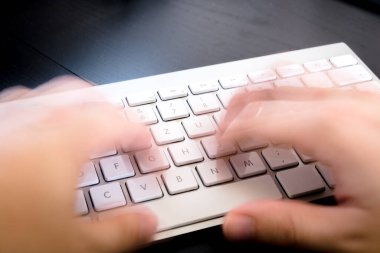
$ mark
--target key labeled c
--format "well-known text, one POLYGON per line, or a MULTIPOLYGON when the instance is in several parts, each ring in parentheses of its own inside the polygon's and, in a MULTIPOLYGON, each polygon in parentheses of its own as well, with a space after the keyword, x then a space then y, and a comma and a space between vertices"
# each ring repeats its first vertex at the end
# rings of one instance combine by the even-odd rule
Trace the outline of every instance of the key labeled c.
POLYGON ((107 192, 104 192, 104 197, 107 198, 111 198, 111 193, 109 191, 105 191, 107 192))

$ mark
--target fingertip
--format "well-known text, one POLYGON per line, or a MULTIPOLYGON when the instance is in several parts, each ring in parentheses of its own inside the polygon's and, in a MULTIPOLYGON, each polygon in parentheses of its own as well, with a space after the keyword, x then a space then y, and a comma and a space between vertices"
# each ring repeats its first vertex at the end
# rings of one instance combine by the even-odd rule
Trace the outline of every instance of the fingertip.
POLYGON ((131 207, 125 215, 126 219, 131 219, 135 221, 138 227, 138 239, 142 241, 148 241, 154 234, 157 230, 158 224, 158 220, 156 215, 149 209, 145 207, 140 206, 131 207))
POLYGON ((137 217, 139 224, 139 236, 142 241, 148 241, 154 234, 157 230, 158 222, 157 218, 152 212, 147 209, 144 210, 144 211, 137 213, 137 217))
POLYGON ((223 226, 223 230, 225 235, 229 240, 236 241, 245 240, 249 239, 253 237, 255 233, 255 223, 253 218, 246 215, 238 214, 231 214, 226 216, 223 226))

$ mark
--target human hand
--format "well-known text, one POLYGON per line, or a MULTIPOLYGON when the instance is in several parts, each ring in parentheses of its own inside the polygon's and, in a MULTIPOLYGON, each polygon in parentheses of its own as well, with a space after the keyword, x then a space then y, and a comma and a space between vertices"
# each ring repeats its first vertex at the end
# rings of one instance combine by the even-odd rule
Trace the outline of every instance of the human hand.
POLYGON ((223 227, 226 236, 233 240, 250 239, 287 246, 295 246, 311 248, 324 251, 343 252, 378 252, 380 248, 380 152, 380 95, 350 90, 293 88, 289 87, 238 94, 231 101, 226 115, 221 126, 222 132, 220 136, 222 141, 230 141, 248 136, 264 138, 280 145, 291 145, 301 152, 314 158, 328 167, 335 182, 335 195, 337 206, 319 206, 304 202, 285 200, 248 203, 233 210, 226 215, 223 227))
POLYGON ((128 145, 136 141, 148 141, 149 135, 140 125, 129 122, 117 110, 91 89, 86 89, 91 85, 79 79, 65 77, 55 79, 33 90, 21 86, 7 90, 0 94, 0 170, 0 252, 117 252, 123 250, 131 250, 148 241, 155 231, 156 219, 149 211, 133 212, 100 221, 91 221, 75 216, 73 207, 78 173, 82 164, 87 161, 90 154, 109 149, 117 145, 128 145), (59 93, 56 97, 51 93, 59 93), (63 91, 69 92, 64 96, 63 91))

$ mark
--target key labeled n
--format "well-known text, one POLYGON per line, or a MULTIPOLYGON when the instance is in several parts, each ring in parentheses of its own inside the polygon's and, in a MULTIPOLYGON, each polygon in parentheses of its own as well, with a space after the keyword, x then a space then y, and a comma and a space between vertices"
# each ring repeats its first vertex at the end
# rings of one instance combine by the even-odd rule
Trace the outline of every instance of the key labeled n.
POLYGON ((250 160, 245 160, 244 162, 243 160, 244 167, 247 167, 254 166, 254 163, 250 160))

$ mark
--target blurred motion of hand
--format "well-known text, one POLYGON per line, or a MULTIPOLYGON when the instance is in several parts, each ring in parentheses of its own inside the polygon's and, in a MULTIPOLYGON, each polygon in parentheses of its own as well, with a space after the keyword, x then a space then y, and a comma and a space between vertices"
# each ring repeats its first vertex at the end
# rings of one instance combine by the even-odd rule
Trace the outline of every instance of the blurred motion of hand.
POLYGON ((380 116, 380 95, 352 90, 297 88, 290 87, 239 94, 232 99, 222 125, 221 141, 229 141, 249 137, 265 138, 278 145, 290 145, 301 152, 314 158, 328 167, 335 181, 335 197, 338 204, 334 206, 319 206, 299 201, 284 200, 276 201, 263 201, 248 203, 233 210, 226 216, 223 227, 225 235, 232 240, 253 240, 290 246, 296 246, 331 252, 380 252, 380 116))
POLYGON ((92 89, 88 83, 72 77, 59 77, 32 90, 24 87, 14 87, 0 93, 0 221, 0 252, 116 252, 133 249, 148 241, 156 230, 156 218, 147 210, 129 213, 102 221, 91 221, 76 217, 73 206, 78 173, 83 163, 87 161, 92 153, 109 149, 118 145, 129 145, 137 141, 150 141, 148 132, 140 125, 127 121, 122 114, 92 89))

